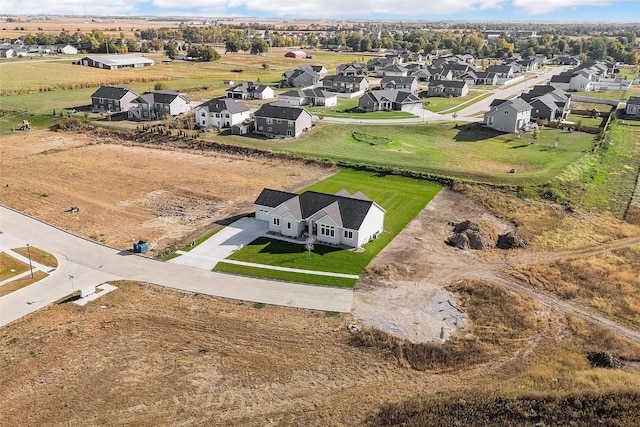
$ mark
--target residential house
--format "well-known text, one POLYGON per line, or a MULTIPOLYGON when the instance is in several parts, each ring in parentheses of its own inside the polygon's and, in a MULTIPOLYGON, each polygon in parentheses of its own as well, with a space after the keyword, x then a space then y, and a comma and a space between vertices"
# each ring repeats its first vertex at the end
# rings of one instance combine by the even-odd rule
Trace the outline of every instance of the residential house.
POLYGON ((411 92, 394 89, 385 89, 366 92, 363 96, 359 98, 358 109, 365 112, 380 111, 415 111, 423 108, 421 99, 411 92))
POLYGON ((573 70, 567 72, 563 72, 557 75, 551 77, 550 84, 555 87, 567 91, 581 91, 579 92, 592 91, 594 88, 594 84, 600 80, 596 72, 589 69, 582 69, 577 71, 573 70))
POLYGON ((429 86, 427 92, 427 96, 434 97, 465 97, 469 92, 469 87, 465 80, 434 80, 429 83, 429 86))
POLYGON ((261 106, 254 114, 254 133, 261 134, 273 138, 277 138, 298 137, 304 132, 308 131, 312 126, 312 115, 305 110, 280 103, 269 103, 261 106))
POLYGON ((452 79, 455 80, 470 71, 475 71, 474 67, 468 64, 452 63, 446 63, 442 68, 441 74, 446 75, 450 73, 452 75, 452 79))
POLYGON ((201 129, 219 129, 226 128, 241 124, 250 118, 250 109, 245 103, 228 98, 223 97, 212 99, 196 107, 194 111, 196 122, 201 129))
POLYGON ((553 61, 555 64, 562 65, 578 66, 581 62, 579 58, 574 56, 557 56, 553 61))
POLYGON ((322 84, 322 88, 329 91, 341 93, 354 93, 367 90, 369 85, 369 80, 364 76, 338 75, 333 76, 328 76, 323 79, 322 84))
POLYGON ((628 117, 640 118, 640 96, 633 96, 626 101, 625 114, 628 117))
POLYGON ((157 91, 144 93, 132 101, 132 106, 128 111, 128 115, 130 119, 143 120, 160 120, 167 116, 175 117, 180 114, 187 113, 190 109, 190 101, 183 95, 171 90, 161 90, 157 91))
POLYGON ((520 97, 532 106, 531 117, 549 120, 565 120, 568 116, 570 112, 570 107, 571 95, 561 89, 557 89, 550 85, 537 85, 528 92, 521 94, 520 97))
POLYGON ((337 96, 333 93, 324 90, 319 88, 312 89, 293 90, 280 94, 278 97, 278 103, 284 103, 295 106, 327 106, 325 107, 334 106, 337 104, 337 96))
POLYGON ((282 76, 283 77, 282 84, 283 87, 309 87, 318 84, 320 80, 326 76, 326 68, 322 66, 304 65, 285 72, 282 76))
POLYGON ((367 64, 359 62, 353 62, 351 63, 338 65, 336 69, 336 74, 346 76, 361 76, 366 75, 367 71, 367 64))
POLYGON ((511 79, 515 77, 514 66, 510 64, 508 65, 491 65, 487 67, 485 71, 495 73, 499 79, 511 79))
POLYGON ((378 58, 373 58, 367 62, 367 70, 370 71, 377 72, 381 68, 387 67, 396 64, 396 59, 392 58, 380 57, 378 58))
POLYGON ((78 54, 78 49, 75 47, 69 44, 57 44, 59 45, 55 45, 55 49, 56 53, 67 54, 73 55, 78 54))
POLYGON ((108 112, 126 112, 134 105, 133 101, 138 98, 138 94, 125 87, 115 86, 102 86, 91 95, 92 103, 92 111, 97 112, 105 111, 108 112))
POLYGON ((128 54, 114 54, 110 55, 92 55, 83 57, 74 63, 80 65, 104 69, 114 70, 128 68, 139 68, 154 65, 154 61, 138 55, 128 54))
POLYGON ((408 71, 406 68, 396 65, 388 65, 390 66, 379 68, 376 72, 376 77, 383 77, 387 76, 392 77, 404 77, 408 75, 408 71))
POLYGON ((490 72, 470 71, 465 74, 459 77, 459 81, 460 80, 466 81, 469 86, 474 85, 497 85, 498 79, 497 74, 490 72))
POLYGON ((417 78, 413 76, 399 77, 392 77, 386 76, 381 79, 380 85, 380 89, 396 89, 409 91, 415 94, 419 89, 419 84, 417 78))
POLYGON ((269 222, 269 232, 293 238, 300 238, 304 236, 310 236, 318 243, 355 248, 359 248, 368 242, 377 238, 384 229, 385 210, 360 192, 353 194, 343 190, 335 194, 330 194, 308 191, 298 194, 269 189, 264 189, 255 201, 256 220, 269 222))
POLYGON ((15 49, 9 46, 5 46, 0 48, 0 58, 10 58, 16 56, 16 54, 15 49))
POLYGON ((490 110, 484 114, 484 119, 483 123, 488 127, 501 132, 514 133, 519 131, 528 127, 530 123, 532 107, 527 102, 520 98, 515 98, 511 100, 497 99, 490 104, 490 110))
POLYGON ((226 90, 226 96, 231 99, 250 100, 258 99, 261 100, 271 99, 275 97, 275 92, 270 86, 252 82, 244 82, 226 90))

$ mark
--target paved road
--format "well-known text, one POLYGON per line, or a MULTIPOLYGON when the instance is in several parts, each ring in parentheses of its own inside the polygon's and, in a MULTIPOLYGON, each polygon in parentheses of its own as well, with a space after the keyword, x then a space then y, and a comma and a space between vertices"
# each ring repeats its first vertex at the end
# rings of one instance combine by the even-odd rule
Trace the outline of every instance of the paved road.
POLYGON ((168 263, 134 255, 129 252, 115 250, 75 236, 4 207, 0 207, 0 231, 53 254, 58 258, 59 266, 49 277, 35 284, 0 298, 0 326, 8 323, 57 300, 84 286, 100 284, 108 280, 126 279, 146 282, 182 290, 227 298, 294 307, 341 312, 350 312, 354 292, 349 289, 304 285, 227 275, 181 265, 168 263))

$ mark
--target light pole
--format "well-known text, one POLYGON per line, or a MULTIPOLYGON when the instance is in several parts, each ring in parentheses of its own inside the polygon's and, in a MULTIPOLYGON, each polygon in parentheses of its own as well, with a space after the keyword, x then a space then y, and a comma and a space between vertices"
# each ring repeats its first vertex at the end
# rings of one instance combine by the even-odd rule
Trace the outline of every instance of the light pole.
POLYGON ((68 276, 71 283, 72 288, 72 292, 74 292, 74 287, 73 282, 74 276, 72 275, 70 275, 68 276))
POLYGON ((26 245, 28 252, 29 263, 30 269, 30 273, 32 279, 34 276, 33 271, 32 262, 30 254, 30 246, 31 245, 27 244, 26 245))

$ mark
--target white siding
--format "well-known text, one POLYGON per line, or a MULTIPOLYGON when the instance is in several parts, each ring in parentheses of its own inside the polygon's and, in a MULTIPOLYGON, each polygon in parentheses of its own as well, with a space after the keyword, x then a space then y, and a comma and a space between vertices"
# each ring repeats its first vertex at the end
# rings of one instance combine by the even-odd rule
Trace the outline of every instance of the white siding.
POLYGON ((264 206, 258 205, 253 205, 255 206, 256 214, 256 219, 259 220, 265 221, 269 221, 269 212, 270 212, 272 208, 264 206))
POLYGON ((384 223, 384 219, 385 211, 374 202, 369 210, 358 231, 357 240, 357 247, 360 247, 372 239, 374 235, 376 235, 383 231, 384 223))
POLYGON ((316 236, 317 242, 321 242, 336 245, 340 244, 340 235, 342 228, 337 225, 330 217, 326 216, 316 222, 317 227, 317 231, 316 236))

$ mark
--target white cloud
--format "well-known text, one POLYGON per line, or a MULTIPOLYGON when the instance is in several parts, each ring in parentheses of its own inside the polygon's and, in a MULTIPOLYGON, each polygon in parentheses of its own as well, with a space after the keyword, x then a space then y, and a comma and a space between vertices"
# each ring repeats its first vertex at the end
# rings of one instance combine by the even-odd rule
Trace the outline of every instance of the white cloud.
POLYGON ((309 18, 372 17, 399 16, 414 17, 420 19, 455 17, 457 13, 472 16, 474 11, 483 12, 494 10, 508 12, 523 19, 530 15, 539 15, 569 10, 575 11, 584 6, 604 6, 626 0, 394 0, 246 0, 112 0, 105 2, 90 0, 56 0, 45 3, 41 0, 3 0, 0 4, 0 14, 61 14, 94 16, 105 15, 118 15, 155 14, 159 15, 178 14, 198 16, 223 16, 241 13, 245 15, 255 15, 292 16, 309 18))
POLYGON ((527 13, 536 14, 544 14, 554 12, 560 12, 564 10, 570 9, 574 10, 583 6, 603 6, 611 4, 615 1, 613 0, 513 0, 513 5, 527 13))

